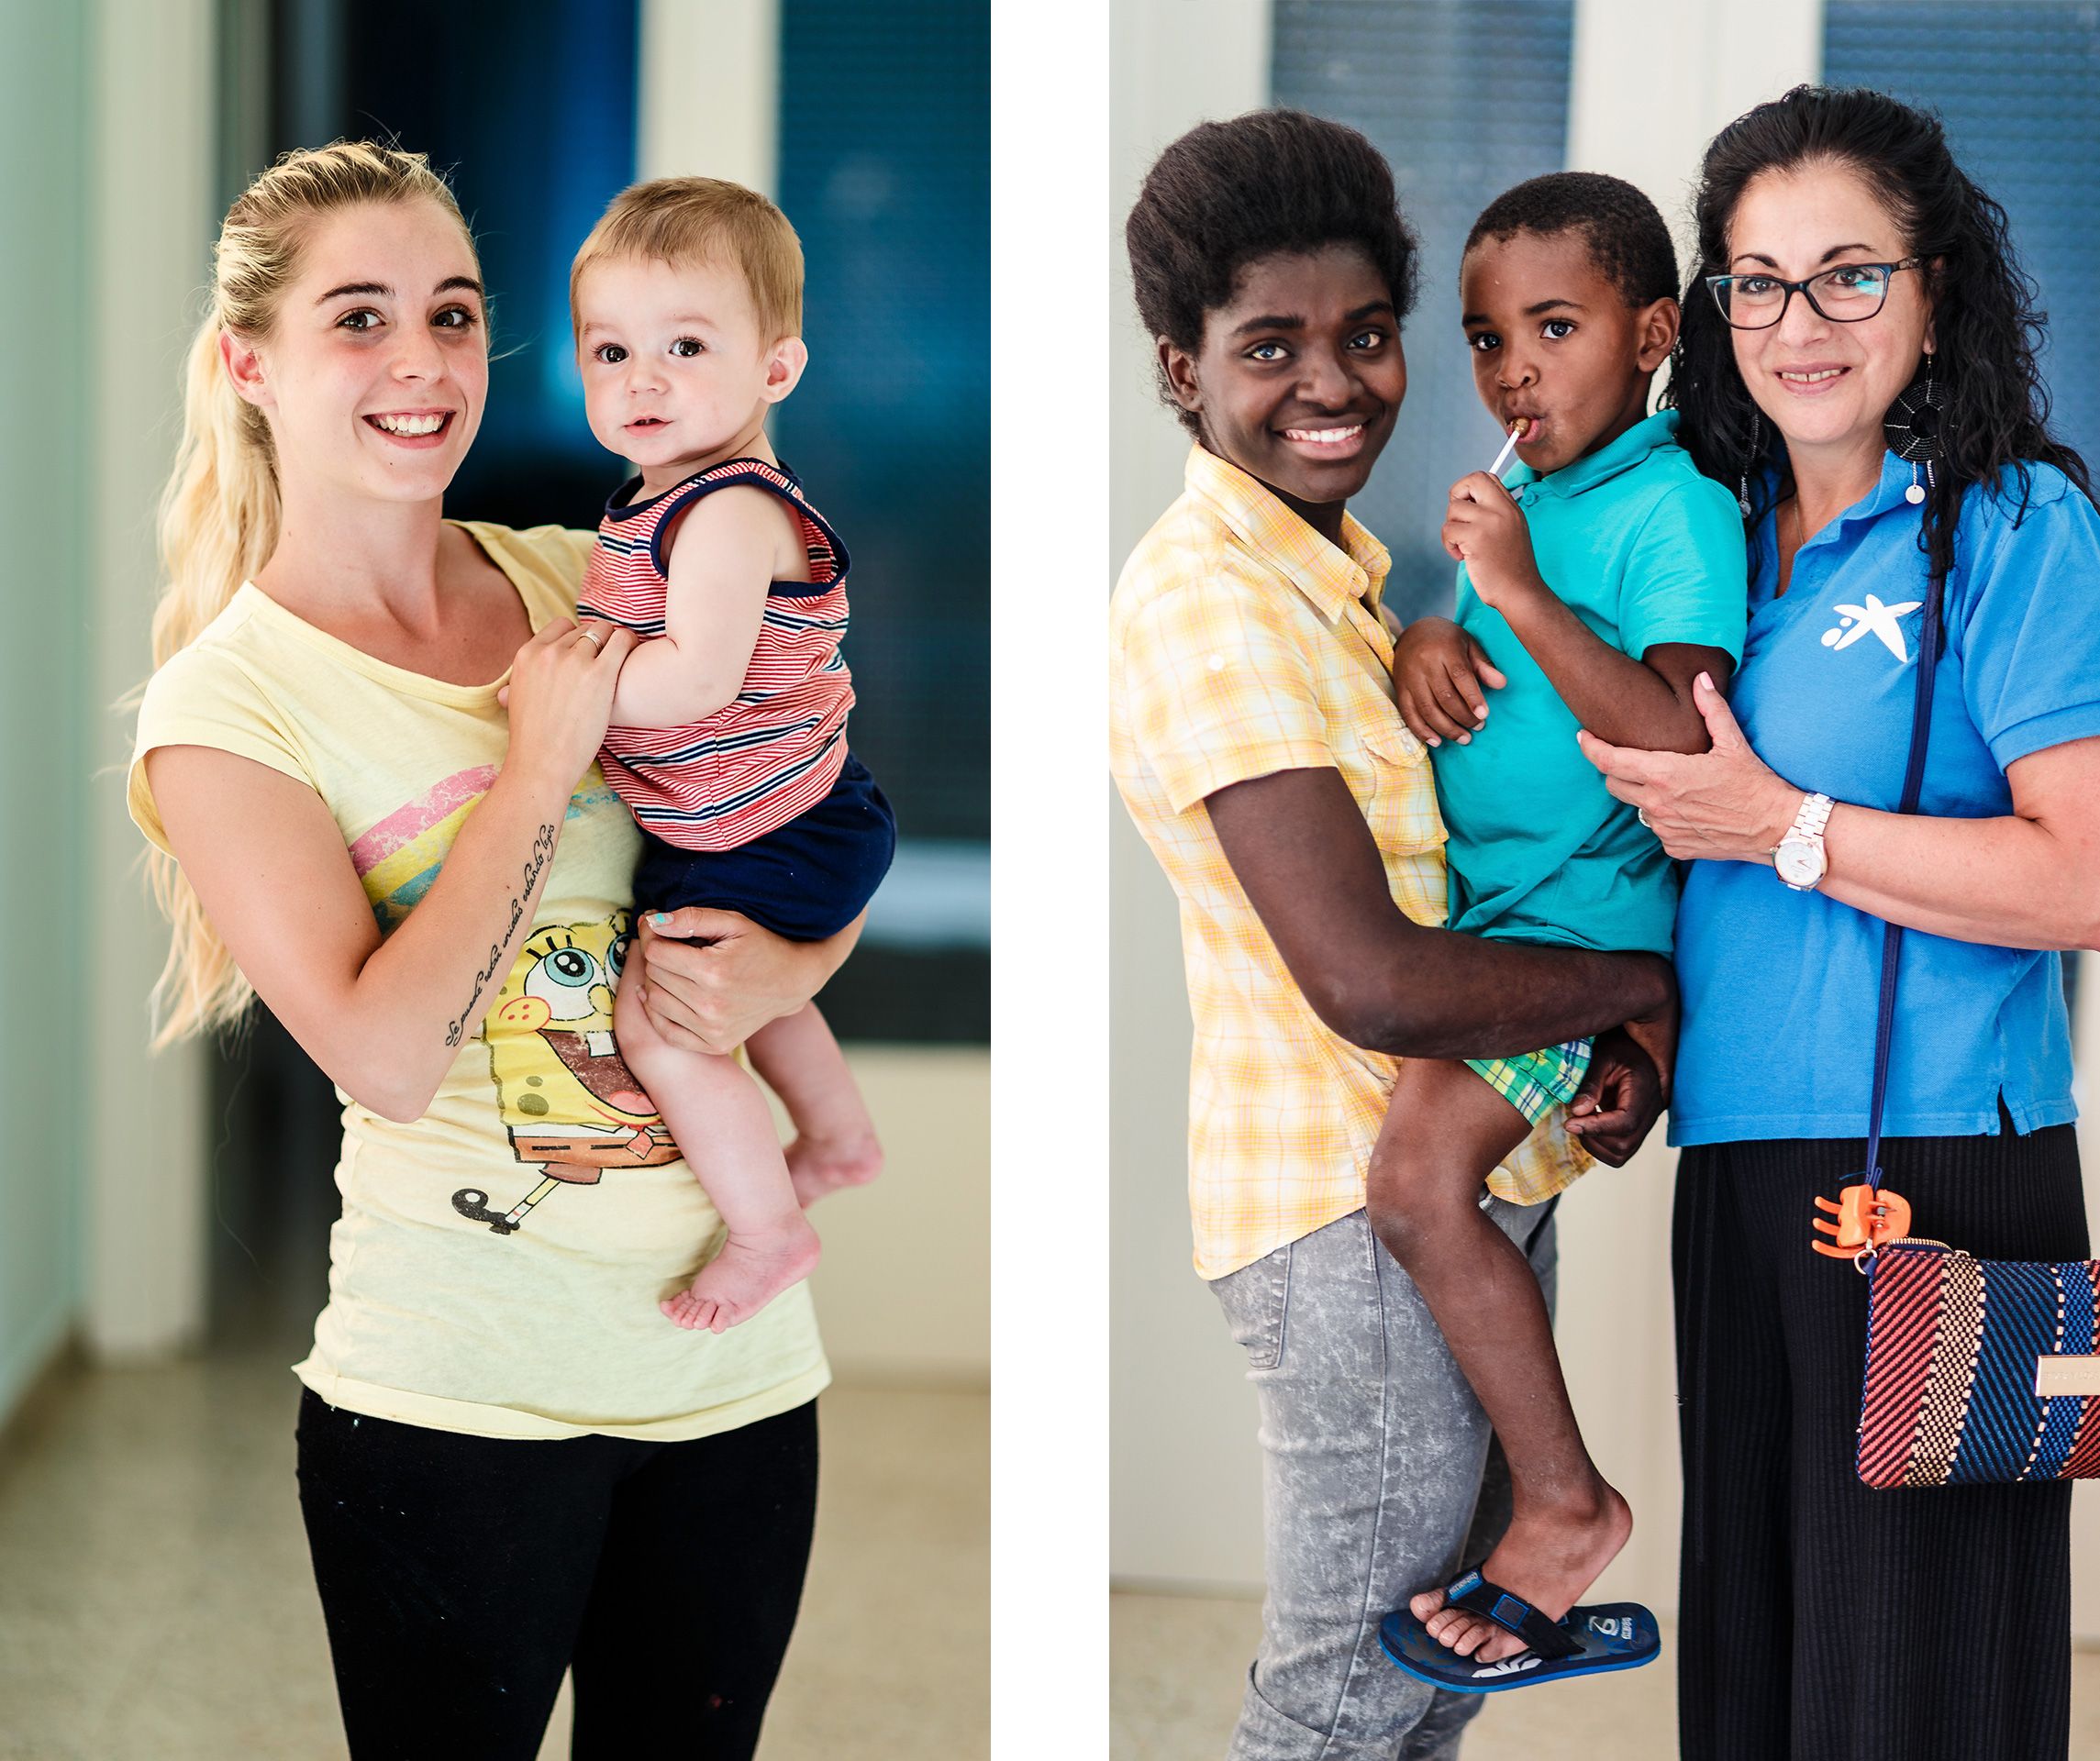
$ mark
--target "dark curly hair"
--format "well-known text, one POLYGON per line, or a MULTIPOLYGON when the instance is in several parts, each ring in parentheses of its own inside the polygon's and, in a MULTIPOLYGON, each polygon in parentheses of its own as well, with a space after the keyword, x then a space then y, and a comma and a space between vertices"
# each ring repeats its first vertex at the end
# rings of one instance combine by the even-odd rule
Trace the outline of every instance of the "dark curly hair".
POLYGON ((1628 305, 1638 309, 1678 295, 1678 277, 1675 253, 1667 225, 1650 199, 1633 184, 1604 173, 1561 172, 1532 178, 1501 194, 1480 214, 1467 236, 1461 259, 1485 238, 1501 243, 1521 232, 1547 238, 1579 229, 1597 271, 1615 284, 1628 305))
POLYGON ((1745 188, 1759 174, 1823 162, 1847 167, 1861 178, 1894 220, 1932 301, 1937 368, 1950 396, 1939 430, 1944 455, 1928 495, 1921 541, 1935 591, 1950 571, 1961 497, 1972 484, 2002 493, 2012 474, 2023 514, 2031 493, 2031 464, 2055 465, 2091 499, 2091 480, 2084 461, 2050 431, 2050 399, 2037 363, 2045 327, 2035 286, 2016 260, 2005 211, 1955 164, 1938 118, 1878 92, 1804 84, 1748 112, 1717 134, 1706 151, 1694 205, 1697 259, 1683 296, 1683 320, 1663 402, 1681 410, 1680 439, 1702 471, 1736 489, 1748 472, 1754 497, 1750 515, 1753 526, 1778 499, 1784 463, 1778 437, 1754 403, 1735 365, 1730 330, 1701 278, 1728 271, 1731 224, 1745 188))
MULTIPOLYGON (((1417 239, 1399 213, 1391 167, 1370 140, 1355 129, 1297 110, 1271 109, 1195 127, 1165 148, 1150 171, 1124 228, 1138 308, 1148 333, 1192 354, 1200 349, 1206 314, 1229 303, 1239 273, 1248 264, 1278 252, 1310 252, 1339 242, 1359 246, 1389 285, 1397 320, 1406 317, 1415 297, 1417 239)), ((1161 367, 1159 393, 1193 435, 1200 423, 1174 399, 1161 367)))

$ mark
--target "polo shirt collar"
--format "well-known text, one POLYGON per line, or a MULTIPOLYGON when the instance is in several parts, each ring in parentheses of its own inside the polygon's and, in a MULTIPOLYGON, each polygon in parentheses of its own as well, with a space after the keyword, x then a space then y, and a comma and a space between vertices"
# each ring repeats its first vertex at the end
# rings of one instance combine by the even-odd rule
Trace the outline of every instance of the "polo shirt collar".
POLYGON ((1361 605, 1376 617, 1391 563, 1390 551, 1351 515, 1344 513, 1339 548, 1325 539, 1260 480, 1197 444, 1193 446, 1183 472, 1186 491, 1210 506, 1243 543, 1301 591, 1328 622, 1339 621, 1350 604, 1361 605))
MULTIPOLYGON (((1870 493, 1842 511, 1808 541, 1811 547, 1827 540, 1852 524, 1870 524, 1889 512, 1911 508, 1905 496, 1914 482, 1914 467, 1893 451, 1885 451, 1879 479, 1870 493)), ((1759 473, 1768 497, 1776 494, 1781 479, 1777 464, 1766 464, 1759 473)), ((1915 481, 1923 483, 1923 471, 1917 469, 1915 481)), ((1766 519, 1775 517, 1770 510, 1766 519)))
POLYGON ((1539 494, 1572 497, 1636 468, 1657 449, 1675 444, 1679 417, 1676 410, 1664 410, 1638 422, 1606 446, 1549 474, 1540 475, 1520 462, 1503 480, 1511 490, 1532 484, 1539 494))

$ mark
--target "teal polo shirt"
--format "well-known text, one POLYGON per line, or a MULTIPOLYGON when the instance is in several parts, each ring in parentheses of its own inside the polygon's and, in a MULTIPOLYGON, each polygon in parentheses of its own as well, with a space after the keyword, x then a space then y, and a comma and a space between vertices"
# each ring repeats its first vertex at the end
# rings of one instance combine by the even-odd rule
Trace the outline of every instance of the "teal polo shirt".
MULTIPOLYGON (((1466 934, 1537 943, 1670 953, 1678 893, 1674 866, 1629 805, 1615 801, 1575 742, 1578 722, 1500 614, 1482 603, 1461 565, 1455 616, 1509 681, 1488 696, 1490 717, 1468 746, 1447 741, 1434 750, 1435 781, 1449 835, 1450 927, 1466 934)), ((1677 413, 1669 410, 1647 418, 1599 450, 1544 477, 1519 464, 1505 480, 1526 516, 1540 577, 1599 638, 1637 659, 1656 645, 1683 642, 1741 654, 1747 622, 1747 559, 1740 510, 1727 488, 1701 475, 1676 440, 1677 413)))

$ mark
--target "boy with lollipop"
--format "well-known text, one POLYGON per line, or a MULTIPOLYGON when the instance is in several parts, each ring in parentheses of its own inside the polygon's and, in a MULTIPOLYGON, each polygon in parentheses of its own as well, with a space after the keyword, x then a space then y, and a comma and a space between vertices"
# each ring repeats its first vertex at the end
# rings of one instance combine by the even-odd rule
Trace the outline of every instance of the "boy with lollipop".
MULTIPOLYGON (((1526 182, 1495 199, 1472 226, 1461 263, 1461 311, 1478 392, 1522 461, 1505 480, 1478 471, 1453 485, 1442 537, 1460 568, 1454 620, 1419 619, 1398 638, 1393 667, 1401 716, 1430 748, 1448 837, 1451 928, 1493 939, 1670 954, 1677 889, 1672 863, 1630 807, 1613 799, 1576 745, 1578 726, 1621 747, 1703 752, 1710 741, 1692 688, 1702 672, 1723 687, 1740 654, 1746 622, 1746 559, 1739 509, 1675 444, 1675 413, 1646 414, 1651 377, 1670 356, 1679 327, 1675 258, 1664 221, 1639 190, 1611 176, 1565 172, 1526 182)), ((1549 1202, 1572 1174, 1519 1189, 1500 1167, 1553 1106, 1573 1099, 1591 1054, 1582 1040, 1511 1060, 1404 1061, 1369 1173, 1372 1225, 1419 1289, 1500 1438, 1513 1478, 1514 1520, 1482 1568, 1388 1618, 1383 1638, 1401 1667, 1443 1687, 1482 1691, 1561 1674, 1550 1634, 1631 1534, 1631 1512, 1590 1460, 1570 1406, 1542 1295, 1528 1264, 1477 1206, 1482 1186, 1519 1204, 1549 1202)), ((1673 1045, 1648 1045, 1666 1084, 1673 1045)))

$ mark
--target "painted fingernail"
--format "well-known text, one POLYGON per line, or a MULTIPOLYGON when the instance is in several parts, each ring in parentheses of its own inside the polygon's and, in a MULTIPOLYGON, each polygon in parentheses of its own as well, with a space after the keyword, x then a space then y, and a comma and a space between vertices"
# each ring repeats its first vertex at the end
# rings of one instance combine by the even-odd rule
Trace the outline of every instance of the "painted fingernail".
POLYGON ((653 926, 661 928, 669 925, 671 918, 669 914, 661 912, 650 914, 650 920, 653 926))

